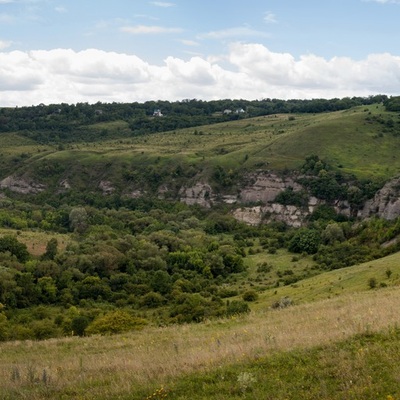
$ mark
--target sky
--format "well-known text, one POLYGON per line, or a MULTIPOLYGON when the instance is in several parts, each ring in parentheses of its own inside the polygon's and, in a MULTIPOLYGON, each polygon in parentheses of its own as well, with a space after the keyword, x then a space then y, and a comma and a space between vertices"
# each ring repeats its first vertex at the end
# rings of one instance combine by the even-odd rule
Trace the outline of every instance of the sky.
POLYGON ((0 0, 0 107, 86 102, 143 102, 148 100, 221 99, 300 99, 366 96, 377 94, 400 95, 400 0, 168 0, 164 1, 132 0, 0 0))

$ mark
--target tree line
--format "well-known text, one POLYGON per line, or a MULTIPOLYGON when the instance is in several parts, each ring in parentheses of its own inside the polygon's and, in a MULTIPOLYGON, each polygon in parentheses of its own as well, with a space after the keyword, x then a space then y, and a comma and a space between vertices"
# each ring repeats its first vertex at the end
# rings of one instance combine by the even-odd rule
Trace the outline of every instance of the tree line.
POLYGON ((65 142, 99 140, 98 132, 91 136, 84 127, 98 123, 121 121, 126 122, 127 126, 110 132, 105 129, 102 130, 102 138, 109 137, 114 138, 145 134, 190 127, 198 126, 243 118, 282 113, 316 113, 343 110, 356 106, 385 102, 390 108, 390 99, 385 95, 375 95, 377 96, 344 98, 300 100, 296 99, 288 100, 273 99, 251 100, 226 100, 205 101, 194 99, 173 102, 165 101, 149 101, 142 103, 100 103, 90 104, 86 103, 68 104, 64 103, 47 105, 41 104, 36 106, 9 108, 0 108, 0 132, 9 132, 18 131, 24 135, 41 143, 61 143, 65 142), (163 117, 153 117, 155 110, 161 110, 163 117))

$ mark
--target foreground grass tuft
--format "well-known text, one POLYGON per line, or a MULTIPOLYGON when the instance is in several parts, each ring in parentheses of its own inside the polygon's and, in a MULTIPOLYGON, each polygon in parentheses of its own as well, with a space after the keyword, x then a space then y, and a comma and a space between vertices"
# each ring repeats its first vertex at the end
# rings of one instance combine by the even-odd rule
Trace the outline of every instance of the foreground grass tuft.
POLYGON ((352 399, 377 400, 396 399, 400 395, 399 380, 400 367, 397 361, 400 355, 400 329, 392 329, 383 333, 364 333, 337 344, 302 350, 295 350, 285 353, 274 354, 254 361, 222 368, 200 375, 190 375, 171 386, 171 399, 240 399, 244 398, 259 399, 290 399, 294 400, 315 399, 352 399))

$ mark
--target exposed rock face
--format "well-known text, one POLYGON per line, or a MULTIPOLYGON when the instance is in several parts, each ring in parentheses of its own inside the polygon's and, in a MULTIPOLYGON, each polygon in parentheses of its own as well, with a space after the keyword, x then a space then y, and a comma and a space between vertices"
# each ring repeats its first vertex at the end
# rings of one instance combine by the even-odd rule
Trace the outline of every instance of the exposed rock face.
POLYGON ((343 215, 347 217, 351 217, 352 215, 351 209, 350 205, 348 201, 337 201, 333 206, 336 213, 339 214, 343 215))
POLYGON ((287 206, 276 203, 271 203, 263 206, 245 207, 237 209, 233 212, 233 216, 239 221, 245 222, 250 225, 258 225, 263 222, 268 222, 279 221, 283 222, 289 226, 296 227, 301 227, 311 212, 306 209, 301 209, 295 206, 287 206))
POLYGON ((24 178, 12 176, 10 176, 0 181, 0 189, 8 189, 14 192, 24 194, 32 194, 39 193, 45 190, 45 185, 31 181, 25 180, 24 178))
POLYGON ((233 215, 234 216, 236 220, 243 222, 250 225, 258 225, 262 222, 263 214, 261 210, 261 206, 257 206, 255 207, 244 207, 234 210, 233 215))
POLYGON ((384 185, 375 195, 373 199, 369 200, 365 203, 364 208, 357 215, 362 218, 367 218, 373 215, 375 215, 388 220, 392 220, 400 216, 400 178, 395 178, 384 185))
POLYGON ((290 205, 284 205, 273 203, 262 207, 262 211, 266 218, 269 222, 274 221, 280 221, 284 222, 288 225, 294 227, 299 227, 303 225, 305 220, 310 214, 308 210, 298 208, 298 207, 290 205))
POLYGON ((99 187, 103 192, 103 194, 107 195, 112 194, 115 190, 115 189, 111 182, 107 181, 100 181, 99 186, 99 187))
POLYGON ((273 201, 280 192, 290 187, 295 191, 301 190, 303 188, 290 177, 282 178, 275 174, 271 173, 260 173, 258 174, 253 174, 249 175, 248 179, 251 183, 241 190, 240 195, 240 202, 245 203, 259 202, 265 204, 273 201))
POLYGON ((158 189, 158 198, 161 199, 165 199, 166 197, 166 195, 169 191, 169 189, 167 185, 161 185, 158 189))
POLYGON ((243 204, 254 203, 258 203, 262 206, 250 207, 243 207, 234 211, 234 215, 236 219, 252 225, 256 225, 262 222, 282 221, 291 226, 297 227, 302 225, 306 217, 311 213, 313 209, 318 203, 317 199, 313 199, 310 204, 309 209, 303 209, 293 206, 286 206, 279 204, 273 202, 278 194, 290 187, 295 191, 303 190, 302 186, 298 184, 290 177, 283 178, 273 173, 262 172, 251 174, 247 177, 248 184, 240 191, 238 202, 243 204))
POLYGON ((134 190, 127 195, 127 196, 134 199, 141 198, 144 194, 145 193, 140 190, 134 190))
POLYGON ((181 197, 181 201, 189 205, 199 204, 200 205, 207 208, 210 208, 212 203, 211 201, 213 196, 211 186, 205 183, 200 183, 200 182, 189 188, 182 188, 179 193, 180 197, 181 197))
POLYGON ((69 180, 64 179, 66 180, 62 180, 59 185, 62 188, 67 190, 72 188, 71 187, 71 186, 69 182, 67 181, 69 180))

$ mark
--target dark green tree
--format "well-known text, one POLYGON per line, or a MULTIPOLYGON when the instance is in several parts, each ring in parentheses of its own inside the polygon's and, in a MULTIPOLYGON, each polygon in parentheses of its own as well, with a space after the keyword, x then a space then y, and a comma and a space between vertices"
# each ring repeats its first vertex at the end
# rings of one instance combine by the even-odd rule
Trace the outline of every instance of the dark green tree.
POLYGON ((314 254, 317 252, 321 241, 319 232, 315 230, 306 228, 302 228, 297 231, 292 238, 289 243, 289 251, 297 253, 302 253, 304 252, 310 254, 314 254))
POLYGON ((0 240, 0 253, 9 252, 17 258, 21 262, 26 262, 30 257, 29 253, 25 244, 19 242, 15 236, 5 235, 0 240))

